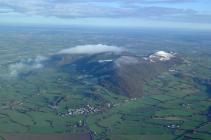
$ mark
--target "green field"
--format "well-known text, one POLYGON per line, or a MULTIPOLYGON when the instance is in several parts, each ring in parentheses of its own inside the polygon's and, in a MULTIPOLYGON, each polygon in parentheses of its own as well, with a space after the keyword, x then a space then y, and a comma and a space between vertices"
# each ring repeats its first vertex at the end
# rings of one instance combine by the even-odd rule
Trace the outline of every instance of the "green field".
POLYGON ((209 140, 211 135, 211 120, 209 116, 211 104, 211 86, 210 82, 211 72, 211 61, 210 44, 209 40, 202 40, 194 42, 186 40, 177 39, 173 34, 169 36, 165 35, 153 39, 153 35, 149 36, 144 33, 129 35, 123 32, 117 40, 111 37, 116 33, 110 32, 104 35, 103 31, 81 31, 80 34, 74 30, 63 31, 46 31, 35 29, 30 33, 26 30, 15 29, 17 30, 9 32, 2 30, 0 37, 0 133, 17 134, 76 134, 81 133, 85 134, 89 133, 96 140, 108 139, 113 140, 179 140, 193 139, 209 140), (167 71, 144 83, 144 93, 142 97, 132 98, 110 91, 104 87, 97 84, 96 79, 90 79, 74 70, 69 73, 50 68, 41 69, 24 74, 18 77, 12 77, 10 71, 11 64, 41 55, 50 55, 61 49, 78 44, 89 44, 96 44, 100 42, 119 45, 124 47, 139 56, 144 56, 158 49, 164 49, 168 51, 177 51, 186 62, 172 67, 175 71, 167 71), (199 43, 204 44, 207 49, 202 49, 198 47, 199 43), (163 46, 163 40, 167 39, 171 40, 163 46), (143 45, 138 46, 143 37, 143 45), (176 39, 171 39, 172 35, 176 39), (193 49, 194 52, 188 51, 193 49), (47 49, 44 52, 43 48, 47 49))

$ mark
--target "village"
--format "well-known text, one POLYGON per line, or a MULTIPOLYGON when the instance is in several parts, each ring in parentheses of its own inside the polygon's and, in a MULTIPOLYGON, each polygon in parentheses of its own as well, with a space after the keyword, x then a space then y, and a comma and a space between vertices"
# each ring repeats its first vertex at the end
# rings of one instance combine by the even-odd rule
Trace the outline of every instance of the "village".
MULTIPOLYGON (((96 113, 101 112, 104 110, 109 109, 113 107, 117 107, 120 106, 120 103, 108 103, 104 106, 95 107, 88 104, 83 107, 79 108, 72 109, 74 108, 69 108, 67 111, 67 112, 58 113, 58 116, 64 117, 65 116, 72 116, 83 115, 87 115, 96 113)), ((125 100, 121 103, 126 103, 130 101, 134 101, 137 99, 135 98, 130 98, 132 99, 125 100)))

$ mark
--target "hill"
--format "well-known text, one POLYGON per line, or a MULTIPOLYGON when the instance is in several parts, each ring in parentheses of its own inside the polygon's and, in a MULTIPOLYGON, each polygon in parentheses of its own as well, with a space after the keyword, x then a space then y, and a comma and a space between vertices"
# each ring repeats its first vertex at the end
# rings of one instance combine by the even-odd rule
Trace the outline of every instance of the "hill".
POLYGON ((54 67, 63 72, 71 73, 75 72, 80 75, 91 80, 96 79, 97 83, 98 84, 117 94, 125 95, 132 98, 134 97, 138 97, 143 95, 143 84, 163 72, 166 71, 174 65, 182 62, 181 58, 177 54, 164 52, 165 51, 159 51, 143 58, 134 55, 126 52, 120 53, 106 52, 88 55, 72 54, 59 54, 51 56, 46 63, 47 66, 54 67))

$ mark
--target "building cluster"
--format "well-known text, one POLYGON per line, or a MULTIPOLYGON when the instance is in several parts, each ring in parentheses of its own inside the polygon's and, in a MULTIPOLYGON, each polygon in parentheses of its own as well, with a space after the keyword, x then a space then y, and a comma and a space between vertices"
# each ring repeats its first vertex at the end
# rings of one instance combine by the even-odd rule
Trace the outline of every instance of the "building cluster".
POLYGON ((166 126, 168 127, 167 128, 175 129, 181 127, 179 125, 171 124, 166 126))
MULTIPOLYGON (((70 116, 83 115, 87 115, 100 112, 101 111, 112 108, 113 107, 117 107, 121 105, 121 103, 108 103, 107 102, 106 106, 102 106, 97 108, 98 107, 94 107, 88 104, 86 106, 79 108, 70 108, 66 111, 68 112, 62 113, 58 113, 59 116, 70 116)), ((126 103, 130 101, 134 101, 137 99, 135 98, 130 98, 132 99, 124 100, 122 103, 126 103)))
POLYGON ((88 104, 89 105, 87 105, 84 107, 73 109, 72 108, 68 109, 69 110, 65 113, 59 113, 59 116, 71 116, 82 115, 86 115, 99 112, 102 111, 100 109, 93 107, 88 104))
POLYGON ((96 109, 98 108, 93 107, 88 104, 89 105, 87 105, 84 107, 76 109, 68 109, 68 114, 71 115, 82 115, 95 113, 100 111, 100 109, 96 109))

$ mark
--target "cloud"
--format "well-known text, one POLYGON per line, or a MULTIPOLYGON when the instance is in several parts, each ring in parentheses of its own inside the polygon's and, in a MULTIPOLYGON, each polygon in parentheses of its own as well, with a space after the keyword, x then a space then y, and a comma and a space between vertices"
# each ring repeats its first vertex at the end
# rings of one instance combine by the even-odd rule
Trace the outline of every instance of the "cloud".
POLYGON ((85 45, 77 46, 72 48, 66 49, 60 51, 59 54, 95 54, 99 53, 108 52, 120 53, 124 50, 122 48, 114 46, 111 46, 99 44, 97 45, 85 45))
MULTIPOLYGON (((22 60, 18 62, 11 64, 8 66, 9 72, 9 76, 12 77, 16 77, 20 75, 21 74, 25 74, 34 70, 40 69, 43 68, 45 63, 49 58, 44 56, 37 56, 36 58, 32 59, 31 58, 22 60)), ((89 55, 94 54, 106 52, 120 53, 124 50, 122 48, 114 46, 111 46, 99 44, 97 45, 84 45, 73 47, 74 48, 64 49, 55 54, 91 54, 89 55)))
POLYGON ((206 1, 192 0, 17 0, 0 0, 0 13, 3 6, 2 12, 14 12, 24 14, 29 16, 33 15, 37 16, 50 17, 54 17, 66 19, 73 18, 91 18, 95 17, 106 18, 117 18, 132 17, 150 20, 174 21, 191 22, 198 22, 195 17, 200 17, 200 23, 210 23, 211 13, 207 13, 205 14, 193 8, 183 8, 186 6, 178 6, 176 9, 175 6, 169 6, 169 4, 173 4, 175 3, 179 4, 190 3, 202 3, 206 1), (168 4, 168 7, 164 6, 163 8, 162 4, 168 4))
POLYGON ((139 59, 135 58, 137 57, 127 56, 122 56, 115 61, 116 66, 121 67, 123 65, 130 65, 133 64, 131 65, 138 64, 140 62, 139 59))
POLYGON ((34 59, 31 59, 23 60, 19 62, 12 64, 9 65, 9 72, 10 72, 9 76, 13 77, 17 77, 19 74, 23 73, 27 73, 35 69, 39 69, 43 67, 43 66, 42 62, 48 59, 47 57, 42 56, 38 56, 34 59))
MULTIPOLYGON (((168 14, 171 8, 163 8, 161 7, 158 9, 158 7, 148 7, 138 6, 130 7, 133 3, 137 4, 163 2, 161 1, 151 1, 147 0, 145 1, 139 2, 136 0, 131 1, 129 6, 122 4, 130 1, 127 0, 118 3, 118 6, 114 6, 111 4, 104 2, 96 0, 88 1, 87 0, 75 2, 76 1, 63 1, 65 0, 61 1, 34 0, 19 0, 18 2, 13 0, 0 0, 0 5, 3 5, 17 12, 29 14, 48 16, 52 16, 66 18, 95 17, 114 17, 137 16, 150 15, 150 13, 154 14, 159 10, 162 10, 158 13, 164 12, 161 14, 168 14), (167 13, 166 10, 164 9, 168 9, 167 13)), ((176 11, 178 13, 182 12, 183 13, 187 10, 181 9, 172 8, 171 12, 172 11, 176 11)), ((115 0, 110 0, 110 2, 115 2, 115 0)), ((164 0, 168 3, 169 1, 164 0)))
POLYGON ((1 14, 4 13, 12 13, 13 11, 13 9, 7 8, 0 8, 0 12, 1 14))
POLYGON ((85 3, 90 2, 117 2, 132 3, 183 3, 196 2, 200 0, 105 0, 107 1, 99 0, 51 0, 51 2, 67 2, 65 3, 72 2, 70 3, 77 2, 85 3))
MULTIPOLYGON (((199 1, 197 0, 143 0, 142 3, 150 3, 148 4, 157 3, 190 3, 199 1)), ((136 1, 138 0, 133 0, 136 1)))

